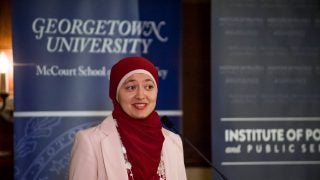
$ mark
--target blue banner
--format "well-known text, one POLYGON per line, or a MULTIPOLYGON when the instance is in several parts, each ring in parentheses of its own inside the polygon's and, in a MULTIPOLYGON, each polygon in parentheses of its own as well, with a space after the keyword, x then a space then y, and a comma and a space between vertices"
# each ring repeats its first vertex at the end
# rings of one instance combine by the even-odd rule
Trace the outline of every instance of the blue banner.
POLYGON ((319 1, 226 1, 212 0, 212 58, 212 155, 214 164, 230 179, 261 180, 271 179, 275 180, 286 179, 295 180, 320 178, 320 113, 319 109, 320 105, 320 66, 319 1))
POLYGON ((179 128, 181 122, 180 55, 180 35, 181 31, 180 22, 180 1, 126 1, 122 0, 118 1, 106 0, 108 1, 72 0, 68 1, 58 0, 41 1, 37 0, 14 0, 12 5, 13 19, 13 42, 15 95, 15 179, 66 179, 68 175, 69 156, 74 135, 78 130, 92 126, 102 121, 112 110, 112 103, 108 96, 110 70, 113 64, 123 57, 137 55, 143 56, 151 60, 158 67, 160 79, 157 109, 160 115, 171 115, 179 128))

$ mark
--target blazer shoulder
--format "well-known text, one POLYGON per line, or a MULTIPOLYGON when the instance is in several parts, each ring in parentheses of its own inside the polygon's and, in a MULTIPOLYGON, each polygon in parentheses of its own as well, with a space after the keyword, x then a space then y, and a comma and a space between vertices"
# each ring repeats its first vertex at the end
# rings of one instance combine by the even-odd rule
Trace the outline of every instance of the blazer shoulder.
POLYGON ((95 126, 85 129, 83 129, 79 131, 76 133, 76 137, 83 138, 101 138, 113 132, 113 130, 115 127, 115 126, 112 120, 112 117, 108 117, 105 119, 100 123, 95 126))
POLYGON ((178 134, 171 131, 167 129, 163 128, 162 127, 162 131, 165 137, 166 136, 173 138, 180 138, 180 136, 178 134))
POLYGON ((92 137, 97 135, 99 131, 98 128, 99 125, 85 129, 79 130, 76 134, 76 138, 79 139, 84 139, 88 138, 91 139, 92 137))
POLYGON ((171 131, 164 128, 162 128, 163 133, 165 137, 166 141, 168 141, 176 144, 179 145, 180 148, 182 148, 182 141, 180 135, 177 134, 171 131))

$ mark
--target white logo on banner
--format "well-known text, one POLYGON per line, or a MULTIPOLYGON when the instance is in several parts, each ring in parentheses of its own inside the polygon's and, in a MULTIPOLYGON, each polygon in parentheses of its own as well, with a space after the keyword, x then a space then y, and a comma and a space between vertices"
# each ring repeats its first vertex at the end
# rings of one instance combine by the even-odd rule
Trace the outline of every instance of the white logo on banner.
POLYGON ((168 42, 168 36, 163 35, 162 31, 167 22, 163 21, 158 22, 152 21, 139 21, 135 20, 131 21, 127 20, 100 20, 88 19, 84 20, 80 19, 69 19, 65 18, 61 19, 51 18, 45 18, 39 17, 34 19, 32 26, 32 29, 35 35, 35 39, 39 40, 46 39, 46 50, 51 53, 60 53, 64 52, 79 53, 99 53, 132 54, 140 52, 144 54, 147 54, 152 43, 156 40, 162 43, 168 42))

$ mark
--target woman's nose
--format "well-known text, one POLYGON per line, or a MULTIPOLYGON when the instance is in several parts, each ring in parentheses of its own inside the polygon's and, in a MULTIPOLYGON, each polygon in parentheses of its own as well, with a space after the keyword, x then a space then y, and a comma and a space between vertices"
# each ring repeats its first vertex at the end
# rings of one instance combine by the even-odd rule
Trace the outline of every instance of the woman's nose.
POLYGON ((137 89, 136 96, 136 98, 139 99, 144 99, 145 97, 144 89, 140 87, 137 89))

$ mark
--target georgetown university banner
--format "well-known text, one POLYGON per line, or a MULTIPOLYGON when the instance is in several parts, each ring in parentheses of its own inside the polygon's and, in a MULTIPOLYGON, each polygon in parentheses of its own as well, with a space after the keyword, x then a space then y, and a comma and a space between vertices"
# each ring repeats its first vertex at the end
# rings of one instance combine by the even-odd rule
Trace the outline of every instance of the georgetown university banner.
POLYGON ((180 125, 181 115, 180 94, 180 2, 169 0, 150 1, 144 0, 140 1, 110 0, 99 1, 83 0, 50 0, 46 1, 36 0, 14 0, 12 5, 13 21, 13 34, 15 97, 15 179, 28 180, 34 179, 45 180, 67 179, 68 169, 71 147, 75 133, 79 130, 92 126, 102 121, 112 111, 112 103, 108 96, 109 76, 111 66, 121 58, 126 56, 139 55, 146 57, 152 60, 159 70, 160 82, 157 110, 160 114, 172 116, 175 122, 180 125))
POLYGON ((277 180, 288 179, 293 180, 314 179, 320 179, 320 58, 320 31, 319 1, 246 1, 212 0, 212 80, 212 154, 214 163, 229 179, 246 180, 277 180))

